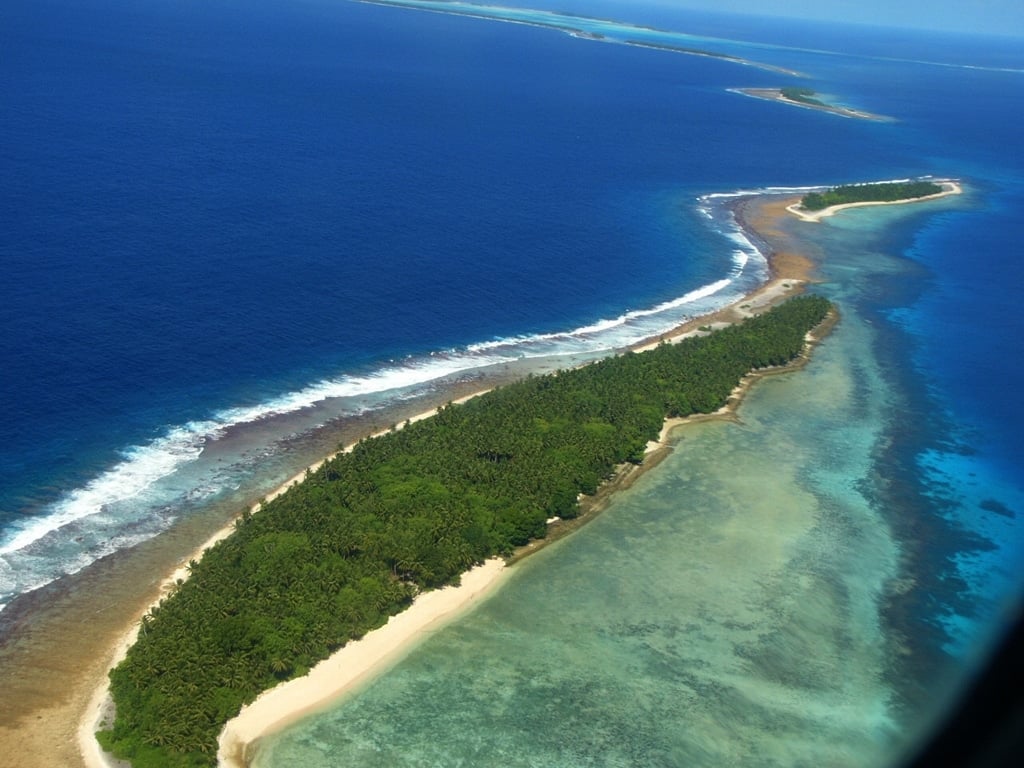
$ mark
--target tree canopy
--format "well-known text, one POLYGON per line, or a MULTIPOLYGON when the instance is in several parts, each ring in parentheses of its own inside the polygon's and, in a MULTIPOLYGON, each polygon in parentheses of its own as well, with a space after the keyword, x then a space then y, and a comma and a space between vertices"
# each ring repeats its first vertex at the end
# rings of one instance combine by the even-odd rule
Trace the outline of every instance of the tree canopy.
POLYGON ((806 334, 828 314, 830 302, 817 296, 802 296, 729 328, 639 353, 627 353, 572 370, 532 377, 459 404, 439 408, 435 416, 363 441, 332 459, 255 514, 243 512, 232 535, 189 564, 191 575, 144 617, 137 642, 110 675, 117 716, 110 729, 97 734, 104 748, 138 768, 214 765, 220 728, 246 703, 282 680, 305 674, 312 665, 406 607, 417 592, 451 583, 472 565, 546 535, 547 518, 577 516, 579 494, 592 494, 624 462, 641 462, 647 442, 657 437, 665 418, 714 411, 723 405, 741 378, 751 370, 790 363, 803 349, 806 334))

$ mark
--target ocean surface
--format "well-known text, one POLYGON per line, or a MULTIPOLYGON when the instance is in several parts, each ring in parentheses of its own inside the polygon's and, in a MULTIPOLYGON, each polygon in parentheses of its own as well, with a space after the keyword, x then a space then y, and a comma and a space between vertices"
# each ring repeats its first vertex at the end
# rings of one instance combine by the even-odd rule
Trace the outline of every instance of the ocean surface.
POLYGON ((962 179, 966 194, 924 205, 862 210, 797 230, 823 258, 821 291, 838 301, 844 320, 805 371, 762 384, 733 424, 707 425, 683 434, 674 454, 580 534, 523 563, 511 584, 480 610, 443 632, 359 697, 264 746, 259 764, 469 765, 866 765, 912 730, 938 684, 965 668, 1019 606, 1024 584, 1024 473, 1020 464, 1024 371, 1019 232, 1024 201, 1024 58, 1019 41, 691 13, 647 2, 535 2, 531 13, 422 2, 436 11, 336 0, 234 2, 229 0, 8 0, 0 11, 0 259, 0 622, 18 599, 81 577, 91 565, 218 507, 237 510, 306 466, 332 425, 512 364, 541 368, 619 348, 735 299, 765 279, 764 255, 737 228, 726 205, 734 193, 933 175, 962 179), (807 85, 836 102, 893 118, 885 123, 856 120, 744 97, 729 88, 807 85), (690 55, 651 46, 685 47, 716 55, 690 55), (452 736, 434 737, 438 711, 452 736))

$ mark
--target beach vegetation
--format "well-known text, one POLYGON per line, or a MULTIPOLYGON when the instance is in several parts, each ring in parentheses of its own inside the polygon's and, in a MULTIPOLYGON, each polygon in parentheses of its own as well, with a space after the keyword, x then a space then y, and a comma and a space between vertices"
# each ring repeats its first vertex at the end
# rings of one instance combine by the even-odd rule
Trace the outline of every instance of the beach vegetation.
POLYGON ((546 535, 548 518, 576 518, 581 494, 592 494, 625 463, 642 461, 648 441, 656 439, 666 418, 713 412, 724 405, 741 378, 753 370, 789 363, 803 351, 806 334, 830 312, 827 299, 804 295, 733 326, 640 353, 623 353, 574 370, 530 377, 462 403, 443 406, 431 417, 356 443, 252 514, 242 513, 231 536, 212 546, 200 560, 189 562, 190 577, 145 615, 138 639, 109 677, 117 717, 98 737, 103 748, 137 768, 215 765, 218 732, 240 707, 282 680, 305 674, 313 665, 407 607, 417 593, 454 582, 473 565, 546 535))
POLYGON ((801 204, 804 209, 814 211, 821 210, 836 205, 863 202, 888 202, 914 199, 941 193, 944 189, 938 184, 926 181, 913 181, 909 182, 887 182, 838 186, 823 192, 810 192, 802 198, 801 204))

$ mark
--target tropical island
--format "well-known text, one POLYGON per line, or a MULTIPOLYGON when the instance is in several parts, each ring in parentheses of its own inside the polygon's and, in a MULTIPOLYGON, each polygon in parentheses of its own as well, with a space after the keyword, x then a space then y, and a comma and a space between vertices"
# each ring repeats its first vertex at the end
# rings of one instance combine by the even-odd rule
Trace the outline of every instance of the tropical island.
POLYGON ((711 413, 725 405, 742 378, 752 371, 786 365, 802 355, 808 335, 832 310, 826 299, 806 294, 722 329, 606 359, 576 369, 531 378, 438 409, 432 418, 404 424, 332 457, 283 494, 237 519, 234 533, 188 564, 189 577, 175 582, 170 595, 144 615, 136 642, 110 676, 116 715, 97 736, 105 749, 136 767, 214 765, 219 731, 243 704, 282 681, 306 674, 313 665, 405 609, 417 595, 453 582, 474 565, 545 537, 552 518, 571 519, 580 514, 580 502, 626 467, 643 462, 648 445, 659 438, 665 418, 711 413))
POLYGON ((806 221, 816 222, 846 208, 875 205, 898 204, 928 200, 961 193, 962 189, 958 182, 951 180, 910 180, 844 185, 805 194, 799 202, 787 207, 788 211, 806 221))
POLYGON ((880 121, 890 121, 889 117, 826 102, 812 89, 804 87, 784 87, 782 88, 741 88, 729 89, 733 92, 756 98, 784 103, 794 106, 808 108, 844 117, 880 121))

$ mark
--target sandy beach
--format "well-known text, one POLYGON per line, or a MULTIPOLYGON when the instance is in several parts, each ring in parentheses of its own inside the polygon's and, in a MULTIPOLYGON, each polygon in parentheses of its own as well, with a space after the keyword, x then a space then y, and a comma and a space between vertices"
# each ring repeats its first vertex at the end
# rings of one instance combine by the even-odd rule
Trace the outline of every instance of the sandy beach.
POLYGON ((391 617, 387 624, 369 633, 360 640, 350 643, 314 668, 308 675, 284 683, 264 693, 226 725, 219 738, 218 763, 226 768, 241 768, 246 765, 246 749, 259 737, 282 728, 356 690, 379 672, 394 664, 415 647, 416 643, 467 610, 498 585, 506 572, 504 560, 494 558, 462 575, 460 584, 428 592, 418 596, 411 607, 401 613, 391 617))
MULTIPOLYGON (((42 627, 28 628, 2 651, 19 674, 11 675, 0 728, 0 765, 103 768, 120 764, 102 753, 92 734, 108 715, 107 671, 123 656, 137 632, 141 617, 180 578, 187 576, 182 566, 232 530, 231 524, 199 536, 187 529, 177 535, 205 542, 201 547, 182 547, 182 541, 140 547, 133 569, 148 566, 168 576, 140 584, 123 573, 125 559, 112 559, 102 570, 98 589, 105 590, 103 604, 97 609, 95 597, 82 608, 73 594, 60 593, 51 611, 53 618, 42 627), (61 640, 73 631, 81 641, 70 645, 61 640)), ((274 690, 247 708, 242 718, 232 722, 226 730, 221 749, 227 765, 236 764, 250 741, 303 715, 308 709, 334 700, 401 655, 401 649, 475 601, 500 580, 503 570, 494 563, 464 576, 462 586, 423 595, 412 608, 376 632, 342 649, 348 655, 325 662, 311 675, 274 690)), ((770 196, 739 201, 737 211, 740 220, 770 246, 771 279, 756 291, 722 310, 690 321, 638 348, 676 339, 734 322, 799 292, 812 277, 815 261, 781 227, 793 199, 770 196)), ((476 384, 466 382, 458 393, 462 399, 490 389, 495 382, 482 379, 476 384)), ((437 405, 416 414, 401 413, 394 421, 431 416, 437 405)), ((304 470, 281 485, 268 499, 303 479, 304 470)), ((362 435, 377 433, 381 424, 366 428, 362 435)))

